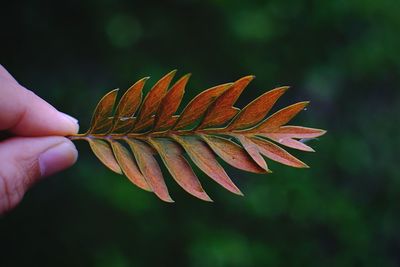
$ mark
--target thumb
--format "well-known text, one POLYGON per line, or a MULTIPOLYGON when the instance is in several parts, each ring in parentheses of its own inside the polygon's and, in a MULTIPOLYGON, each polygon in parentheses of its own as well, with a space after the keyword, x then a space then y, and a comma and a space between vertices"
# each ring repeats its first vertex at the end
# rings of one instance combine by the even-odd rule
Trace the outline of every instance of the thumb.
POLYGON ((28 188, 42 177, 47 176, 62 170, 74 164, 77 158, 77 151, 73 143, 65 137, 57 137, 17 137, 8 139, 0 143, 0 214, 16 206, 20 201, 28 188))

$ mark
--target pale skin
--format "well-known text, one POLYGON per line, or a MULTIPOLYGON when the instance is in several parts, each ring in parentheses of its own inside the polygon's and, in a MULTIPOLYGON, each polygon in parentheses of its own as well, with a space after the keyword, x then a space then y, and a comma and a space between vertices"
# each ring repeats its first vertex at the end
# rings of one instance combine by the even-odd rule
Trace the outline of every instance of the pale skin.
POLYGON ((74 164, 78 154, 74 144, 64 136, 76 134, 79 128, 77 120, 57 110, 51 105, 18 83, 8 72, 4 67, 0 65, 0 133, 6 133, 9 138, 0 138, 0 216, 18 206, 27 190, 40 179, 54 174, 74 164))

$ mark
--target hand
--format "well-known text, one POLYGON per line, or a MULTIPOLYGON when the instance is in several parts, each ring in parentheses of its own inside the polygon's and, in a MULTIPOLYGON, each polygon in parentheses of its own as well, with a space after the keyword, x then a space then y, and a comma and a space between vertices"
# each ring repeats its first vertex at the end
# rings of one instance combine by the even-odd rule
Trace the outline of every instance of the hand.
POLYGON ((77 133, 79 127, 76 119, 58 111, 44 100, 22 86, 0 65, 0 135, 6 133, 12 137, 0 141, 0 215, 16 206, 21 200, 27 189, 42 177, 49 176, 74 164, 77 158, 77 151, 72 142, 63 136, 77 133))

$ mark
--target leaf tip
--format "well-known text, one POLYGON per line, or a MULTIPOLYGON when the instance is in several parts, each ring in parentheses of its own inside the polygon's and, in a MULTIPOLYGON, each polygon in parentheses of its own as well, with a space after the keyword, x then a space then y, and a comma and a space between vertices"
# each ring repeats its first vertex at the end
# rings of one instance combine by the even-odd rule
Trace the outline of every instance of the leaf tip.
POLYGON ((197 196, 202 200, 208 202, 214 202, 205 192, 200 196, 197 196))
POLYGON ((176 69, 174 69, 167 74, 168 75, 175 75, 178 70, 176 69))
POLYGON ((282 86, 278 88, 285 92, 292 87, 290 86, 282 86))
POLYGON ((293 165, 292 166, 296 168, 307 169, 308 169, 311 167, 302 161, 298 159, 296 159, 297 161, 298 162, 293 165))
POLYGON ((115 95, 113 94, 117 95, 119 91, 119 88, 116 88, 112 90, 107 93, 103 98, 103 99, 110 95, 115 95))
POLYGON ((239 189, 238 192, 236 194, 240 196, 244 197, 244 195, 239 189))
POLYGON ((253 75, 248 75, 246 76, 245 76, 239 79, 235 82, 232 84, 239 84, 244 83, 244 87, 246 87, 254 78, 255 80, 255 76, 253 75))
POLYGON ((237 186, 233 184, 233 185, 228 188, 229 187, 224 187, 227 189, 231 192, 235 194, 240 196, 244 196, 244 195, 241 191, 237 186))
POLYGON ((326 134, 328 132, 327 130, 317 129, 318 131, 319 132, 315 134, 311 139, 318 140, 318 137, 322 137, 321 136, 326 134))
POLYGON ((170 203, 174 203, 175 201, 169 196, 161 198, 164 202, 170 203))
POLYGON ((183 82, 185 86, 187 84, 189 80, 192 75, 192 73, 188 73, 186 74, 180 78, 180 80, 176 83, 179 83, 179 81, 183 82))
POLYGON ((251 81, 255 79, 257 77, 254 75, 248 75, 244 77, 241 79, 245 79, 251 81))

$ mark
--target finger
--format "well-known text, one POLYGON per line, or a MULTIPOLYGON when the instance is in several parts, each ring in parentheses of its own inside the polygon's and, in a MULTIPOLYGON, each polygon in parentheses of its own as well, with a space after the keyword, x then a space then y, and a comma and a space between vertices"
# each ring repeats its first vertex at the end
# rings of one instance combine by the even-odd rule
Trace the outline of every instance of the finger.
POLYGON ((0 173, 0 214, 16 206, 21 200, 24 194, 29 187, 41 178, 55 173, 64 169, 74 164, 77 158, 77 150, 71 141, 63 137, 17 137, 6 140, 0 143, 0 160, 1 164, 0 173))
POLYGON ((16 81, 10 73, 0 64, 0 76, 1 78, 16 82, 16 81))
POLYGON ((27 136, 62 135, 73 134, 77 132, 79 127, 76 119, 58 111, 48 103, 30 91, 18 84, 6 70, 1 67, 0 70, 0 130, 8 130, 18 135, 27 136))

